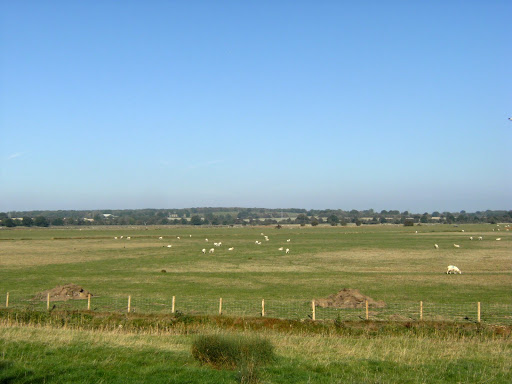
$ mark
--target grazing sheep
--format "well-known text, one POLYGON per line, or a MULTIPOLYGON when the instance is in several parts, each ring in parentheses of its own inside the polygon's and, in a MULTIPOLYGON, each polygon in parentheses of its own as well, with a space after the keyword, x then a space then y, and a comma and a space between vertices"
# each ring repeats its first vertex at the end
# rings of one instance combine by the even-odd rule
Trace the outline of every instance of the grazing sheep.
POLYGON ((287 248, 285 252, 287 254, 291 251, 287 248))
POLYGON ((159 240, 163 240, 163 237, 159 237, 159 240))
POLYGON ((280 251, 283 251, 284 249, 285 248, 281 247, 277 249, 280 251))
POLYGON ((461 232, 465 232, 464 228, 463 230, 462 228, 461 232))
POLYGON ((472 236, 468 239, 473 240, 473 237, 472 236))
POLYGON ((502 239, 500 238, 496 238, 496 241, 500 241, 502 239))
POLYGON ((214 246, 218 247, 219 245, 219 243, 214 242, 214 246))
POLYGON ((206 249, 202 249, 202 253, 205 254, 206 253, 206 249))
POLYGON ((171 248, 173 246, 171 245, 167 245, 167 248, 171 248))
POLYGON ((125 238, 128 240, 129 240, 132 238, 130 237, 125 238))
POLYGON ((228 247, 228 251, 230 251, 234 250, 234 247, 230 247, 229 249, 228 247))
POLYGON ((439 248, 438 244, 434 244, 434 246, 436 249, 440 249, 439 248))
POLYGON ((447 268, 447 274, 462 274, 462 273, 458 267, 451 265, 450 264, 447 268))
POLYGON ((484 237, 480 236, 479 235, 478 240, 483 240, 483 238, 484 237))
POLYGON ((291 239, 287 239, 287 242, 291 242, 291 239))
POLYGON ((205 241, 208 242, 208 238, 206 238, 205 241))
POLYGON ((214 248, 211 248, 209 251, 210 254, 213 254, 215 250, 214 248))
POLYGON ((123 239, 123 236, 120 236, 120 239, 123 239))
POLYGON ((455 249, 456 248, 460 248, 460 245, 456 244, 454 244, 455 249))
POLYGON ((119 237, 114 237, 115 240, 119 239, 117 238, 119 237))
POLYGON ((180 237, 178 236, 177 235, 177 239, 180 240, 180 237))

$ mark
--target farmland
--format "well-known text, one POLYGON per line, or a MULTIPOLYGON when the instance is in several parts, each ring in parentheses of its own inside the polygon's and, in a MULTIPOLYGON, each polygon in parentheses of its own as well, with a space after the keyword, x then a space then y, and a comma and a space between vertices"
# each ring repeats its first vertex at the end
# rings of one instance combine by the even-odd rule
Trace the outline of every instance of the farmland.
MULTIPOLYGON (((130 294, 139 313, 145 311, 137 305, 137 300, 167 303, 176 295, 178 309, 181 298, 217 304, 223 298, 228 316, 230 301, 256 302, 254 316, 259 316, 260 300, 304 303, 333 294, 344 288, 354 288, 376 300, 403 307, 422 301, 426 304, 443 306, 482 303, 483 307, 511 304, 512 274, 512 235, 501 226, 468 224, 457 227, 449 225, 429 225, 410 227, 387 225, 374 226, 262 227, 146 227, 22 228, 0 230, 0 295, 10 293, 10 308, 26 303, 38 293, 68 283, 80 285, 92 293, 94 302, 108 299, 122 303, 117 312, 125 312, 126 298, 130 294), (463 275, 446 275, 446 266, 458 265, 463 275), (291 252, 278 251, 280 247, 288 248, 291 252), (222 242, 222 246, 214 247, 213 242, 222 242)), ((459 334, 422 337, 391 333, 377 335, 373 338, 354 336, 330 336, 315 332, 286 334, 268 330, 250 331, 269 338, 276 346, 279 362, 265 370, 264 382, 481 382, 486 374, 489 382, 510 382, 512 365, 510 337, 486 337, 476 334, 461 341, 459 334), (307 354, 311 349, 317 352, 314 356, 307 354)), ((153 382, 234 382, 234 373, 210 370, 197 364, 190 356, 191 335, 177 331, 172 334, 136 334, 114 330, 102 331, 52 328, 51 332, 44 331, 47 325, 37 327, 3 323, 0 329, 0 348, 5 375, 19 378, 24 369, 33 372, 32 378, 52 382, 87 382, 79 367, 92 374, 93 382, 142 382, 145 375, 137 366, 141 364, 155 376, 153 382), (61 361, 69 375, 67 381, 58 367, 48 368, 35 356, 42 353, 52 356, 48 361, 61 361), (134 377, 121 379, 122 368, 111 373, 108 364, 124 366, 134 377), (144 357, 132 352, 134 347, 157 357, 144 357), (99 373, 92 373, 95 363, 99 373)), ((194 332, 240 332, 203 325, 196 328, 194 332)), ((57 310, 64 304, 55 301, 57 310)))
POLYGON ((172 296, 195 296, 215 299, 221 297, 244 299, 309 299, 326 296, 344 288, 356 288, 372 298, 392 303, 426 300, 435 303, 475 302, 498 303, 509 302, 512 282, 512 265, 509 260, 512 249, 512 235, 504 230, 498 235, 490 225, 456 227, 439 225, 407 228, 399 226, 327 227, 286 227, 231 228, 157 227, 146 230, 142 227, 119 227, 76 229, 20 229, 0 231, 0 292, 26 297, 55 286, 70 283, 78 284, 98 296, 124 297, 128 295, 167 299, 172 296), (464 272, 461 276, 445 276, 446 265, 455 264, 464 272), (201 254, 203 249, 215 248, 215 254, 201 254), (289 254, 279 251, 279 247, 290 248, 289 254), (222 247, 214 247, 213 242, 222 242, 222 247), (453 248, 453 243, 462 244, 460 249, 453 248), (440 250, 434 249, 434 243, 439 244, 440 250), (266 242, 261 233, 270 237, 266 242), (482 235, 483 241, 475 240, 482 235))

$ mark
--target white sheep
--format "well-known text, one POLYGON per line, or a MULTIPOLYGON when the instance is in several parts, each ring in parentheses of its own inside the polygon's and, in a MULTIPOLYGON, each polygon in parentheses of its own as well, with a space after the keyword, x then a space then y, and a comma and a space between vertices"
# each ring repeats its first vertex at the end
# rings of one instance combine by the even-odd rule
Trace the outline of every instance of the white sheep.
POLYGON ((291 251, 287 248, 285 252, 287 254, 291 251))
POLYGON ((462 273, 459 268, 453 265, 449 265, 447 268, 447 274, 462 274, 462 273))
POLYGON ((115 240, 119 239, 117 238, 119 237, 114 237, 115 240))
POLYGON ((436 249, 440 249, 439 248, 438 244, 434 244, 434 246, 436 249))
POLYGON ((277 249, 280 251, 283 251, 284 249, 285 248, 281 247, 277 249))
POLYGON ((210 254, 213 254, 215 250, 214 248, 211 248, 209 251, 210 254))
POLYGON ((130 237, 125 238, 128 240, 129 240, 132 238, 130 237))
POLYGON ((456 244, 453 244, 455 248, 460 248, 460 245, 456 244))
POLYGON ((464 228, 463 230, 462 228, 461 232, 465 232, 464 228))
POLYGON ((228 251, 230 251, 234 250, 234 247, 230 247, 229 249, 228 247, 228 251))
POLYGON ((291 242, 291 239, 287 239, 287 242, 291 242))
POLYGON ((180 237, 178 236, 177 235, 177 239, 180 240, 180 237))
POLYGON ((483 238, 484 237, 480 236, 479 235, 478 240, 483 240, 483 238))
POLYGON ((159 240, 163 240, 163 236, 162 238, 160 235, 159 240))
POLYGON ((500 238, 496 238, 496 241, 500 241, 502 239, 500 238))
POLYGON ((472 235, 471 237, 469 237, 470 240, 474 240, 473 239, 472 235))
POLYGON ((167 248, 171 248, 173 246, 171 245, 167 245, 167 248))
POLYGON ((206 238, 205 241, 208 242, 208 238, 206 238))
POLYGON ((205 254, 206 253, 206 249, 202 249, 202 253, 205 254))

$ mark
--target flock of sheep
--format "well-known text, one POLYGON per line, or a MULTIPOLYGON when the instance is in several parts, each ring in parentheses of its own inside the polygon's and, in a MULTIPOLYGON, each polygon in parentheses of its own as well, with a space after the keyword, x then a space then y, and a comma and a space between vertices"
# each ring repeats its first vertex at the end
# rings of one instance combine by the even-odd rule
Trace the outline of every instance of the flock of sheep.
MULTIPOLYGON (((218 247, 222 246, 222 242, 215 242, 213 243, 215 247, 218 247)), ((215 252, 215 248, 210 248, 208 251, 209 254, 213 254, 215 252)), ((262 236, 264 236, 265 241, 269 241, 269 240, 268 236, 261 233, 262 236)), ((262 243, 261 241, 257 240, 255 242, 256 245, 261 245, 262 243)), ((204 248, 200 251, 204 254, 206 254, 206 248, 204 248)), ((291 251, 288 247, 285 251, 286 255, 287 254, 291 251)), ((228 251, 233 251, 235 247, 230 247, 229 249, 228 247, 228 251)), ((280 251, 284 251, 284 247, 281 247, 277 249, 280 251)), ((287 243, 291 241, 291 239, 287 239, 287 243)), ((208 242, 208 238, 206 238, 205 241, 208 242)))
MULTIPOLYGON (((461 270, 456 266, 450 264, 447 268, 446 274, 462 274, 461 270)), ((452 245, 456 248, 460 248, 460 244, 454 244, 452 245)), ((506 225, 505 228, 508 232, 510 228, 510 225, 506 225)), ((439 249, 439 245, 438 244, 434 244, 435 249, 439 249)), ((471 235, 469 238, 470 242, 471 241, 475 238, 471 235)), ((477 239, 479 240, 483 240, 483 236, 479 236, 477 239)), ((501 238, 496 238, 496 241, 501 241, 501 238)), ((465 232, 465 230, 461 230, 461 232, 465 232)), ((500 230, 498 227, 498 231, 501 231, 500 230)), ((495 231, 495 229, 492 230, 495 231)), ((418 231, 415 232, 418 233, 418 231)), ((498 226, 499 227, 499 223, 498 226)))
MULTIPOLYGON (((449 265, 447 268, 446 274, 462 274, 462 272, 457 266, 453 265, 449 265)), ((279 247, 278 250, 281 251, 285 251, 286 254, 289 254, 290 250, 289 248, 279 247)), ((261 235, 267 243, 269 241, 269 237, 262 232, 261 235)), ((222 247, 222 242, 213 242, 214 247, 222 247)), ((208 251, 209 254, 213 254, 215 252, 215 248, 210 248, 208 251)), ((254 245, 261 245, 263 241, 256 240, 254 245)), ((458 244, 452 244, 456 249, 462 247, 458 244)), ((206 254, 207 250, 206 248, 201 249, 202 254, 206 254)), ((116 240, 125 238, 123 236, 117 237, 117 236, 113 238, 116 240)), ((506 225, 505 228, 508 232, 510 229, 510 225, 506 225)), ((233 251, 235 247, 229 247, 227 251, 233 251)), ((434 244, 435 249, 439 249, 439 244, 434 244)), ((474 240, 474 236, 470 236, 469 239, 470 241, 474 240)), ((476 238, 481 241, 484 237, 480 236, 476 238)), ((126 240, 130 240, 132 238, 127 235, 126 240)), ((291 239, 286 239, 287 243, 291 243, 291 239)), ((163 240, 163 236, 159 236, 159 240, 163 240)), ((171 249, 172 245, 170 244, 166 246, 171 249)), ((496 241, 500 241, 502 238, 496 238, 496 241)), ((177 240, 181 240, 179 236, 176 236, 177 240)), ((209 242, 207 237, 204 242, 209 242)), ((462 229, 461 232, 465 232, 462 229)), ((416 230, 416 235, 418 232, 416 230)), ((193 235, 188 235, 191 237, 193 235)), ((500 228, 497 230, 500 231, 500 228)), ((492 230, 495 231, 495 229, 492 230)))
MULTIPOLYGON (((281 247, 277 249, 280 251, 285 251, 286 254, 289 254, 290 250, 289 248, 284 249, 284 247, 281 247)), ((131 237, 127 237, 121 236, 117 237, 117 236, 113 238, 116 240, 125 238, 125 239, 130 241, 131 237)), ((216 247, 220 247, 222 246, 222 242, 215 242, 212 244, 216 247)), ((213 254, 215 252, 215 248, 210 248, 208 251, 209 254, 213 254)), ((264 236, 265 241, 269 241, 269 240, 268 236, 261 233, 262 236, 264 236)), ((206 254, 207 250, 208 249, 204 248, 201 250, 202 254, 206 254)), ((255 243, 256 245, 260 245, 263 243, 260 241, 256 240, 255 243)), ((231 247, 227 249, 229 250, 227 251, 233 251, 235 247, 231 247)), ((170 244, 166 246, 169 248, 173 248, 171 244, 170 244)), ((157 239, 162 240, 164 240, 163 239, 162 235, 157 239)), ((205 238, 205 242, 209 242, 209 238, 205 238)), ((175 239, 180 240, 181 239, 178 235, 175 239)), ((287 242, 290 243, 292 239, 287 239, 287 242)), ((192 237, 192 234, 188 236, 192 237)))

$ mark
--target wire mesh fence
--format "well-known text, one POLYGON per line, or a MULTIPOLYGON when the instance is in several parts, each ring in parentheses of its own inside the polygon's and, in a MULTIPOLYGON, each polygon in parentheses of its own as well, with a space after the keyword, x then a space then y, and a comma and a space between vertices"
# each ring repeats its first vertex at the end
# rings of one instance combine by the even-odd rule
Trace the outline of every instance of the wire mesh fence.
POLYGON ((323 308, 318 306, 311 300, 293 300, 276 299, 254 300, 230 298, 210 298, 179 296, 171 296, 167 298, 151 298, 134 296, 118 297, 107 297, 95 296, 78 300, 55 300, 51 298, 37 300, 11 294, 7 295, 5 304, 0 307, 35 311, 58 310, 88 310, 98 312, 109 312, 151 314, 220 315, 238 317, 264 317, 294 320, 329 320, 352 321, 364 320, 383 321, 431 321, 482 322, 492 324, 512 324, 512 303, 501 304, 493 303, 455 303, 445 304, 426 302, 413 302, 391 303, 379 308, 360 304, 358 308, 323 308))

